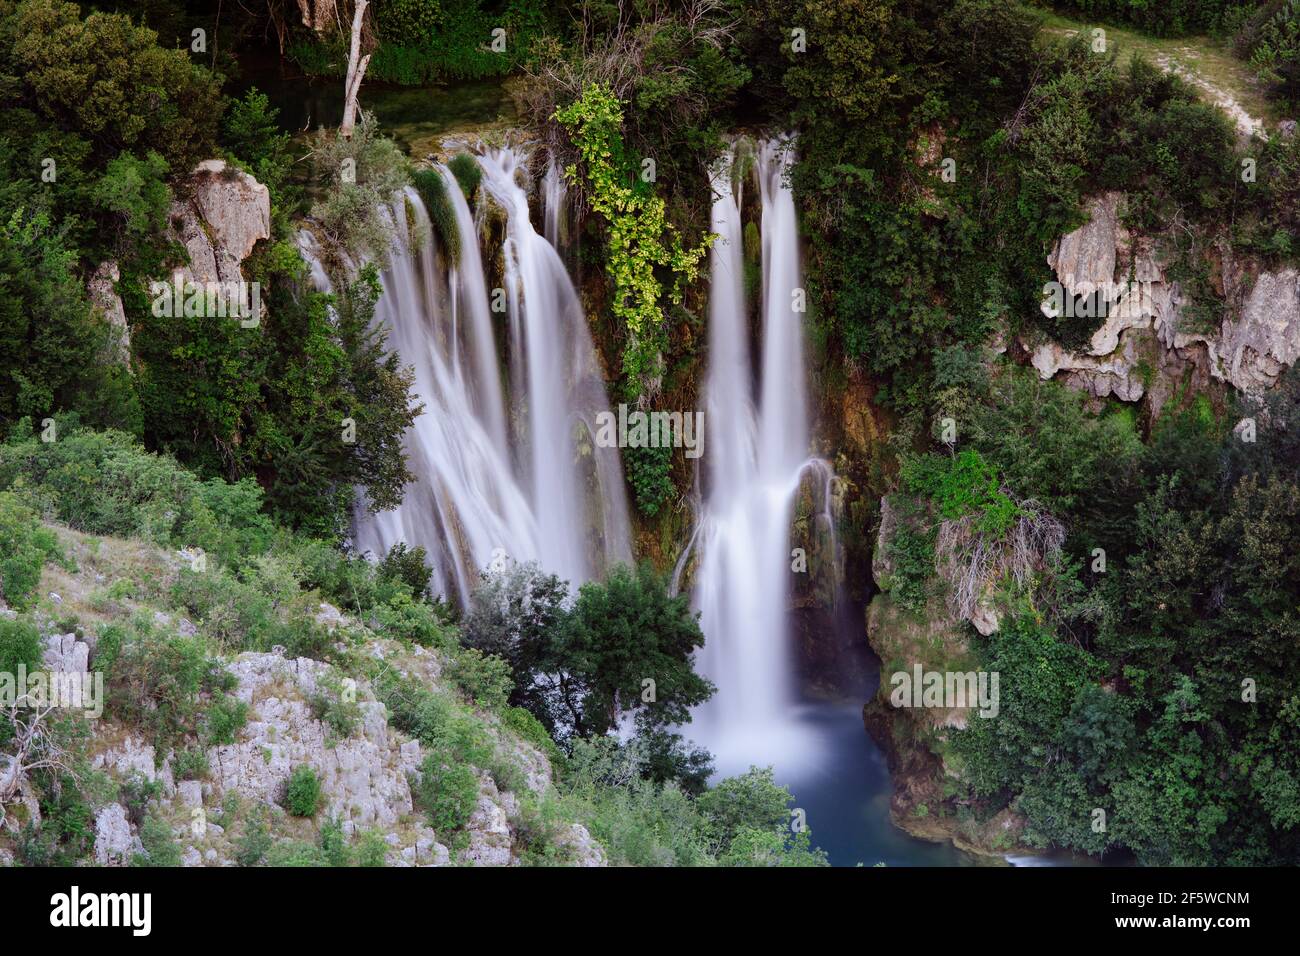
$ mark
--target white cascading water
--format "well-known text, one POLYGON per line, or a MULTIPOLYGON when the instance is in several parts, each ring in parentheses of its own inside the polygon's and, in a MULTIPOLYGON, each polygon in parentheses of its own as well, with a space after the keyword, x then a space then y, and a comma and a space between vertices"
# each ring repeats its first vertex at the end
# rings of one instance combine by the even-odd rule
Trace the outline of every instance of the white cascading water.
MULTIPOLYGON (((507 417, 491 310, 475 220, 453 175, 440 167, 454 211, 460 246, 459 261, 441 268, 434 233, 419 194, 407 188, 387 212, 396 234, 375 315, 389 330, 389 344, 415 372, 414 397, 426 407, 405 436, 409 467, 415 476, 398 508, 373 515, 359 508, 354 521, 354 544, 379 557, 398 541, 426 548, 433 571, 432 586, 446 597, 466 603, 480 572, 502 553, 519 562, 534 561, 576 586, 631 556, 627 505, 617 450, 597 448, 591 438, 595 412, 608 407, 600 370, 575 290, 554 248, 531 227, 526 193, 515 178, 523 157, 509 148, 481 158, 486 191, 505 210, 507 239, 504 255, 511 308, 508 348, 512 354, 511 421, 507 417), (526 445, 522 455, 511 442, 512 434, 526 445)), ((309 235, 299 242, 319 287, 329 289, 309 235)))
POLYGON ((704 503, 693 547, 700 555, 694 578, 694 593, 706 642, 700 660, 702 670, 718 687, 717 694, 698 711, 691 735, 715 754, 719 772, 728 773, 779 761, 785 767, 812 756, 808 742, 791 713, 794 701, 788 609, 790 593, 790 529, 794 499, 809 459, 802 312, 794 297, 801 284, 796 211, 785 173, 790 151, 788 143, 768 140, 760 145, 755 164, 762 210, 762 347, 757 402, 743 282, 742 177, 733 185, 734 154, 713 173, 712 231, 720 237, 711 250, 709 369, 706 384, 706 426, 709 431, 704 503))
MULTIPOLYGON (((511 314, 511 369, 518 370, 511 383, 511 407, 523 412, 516 424, 516 439, 523 449, 524 478, 535 506, 541 540, 543 566, 572 582, 586 581, 604 569, 604 563, 631 561, 630 531, 620 458, 616 449, 598 447, 594 441, 596 413, 610 409, 603 374, 596 357, 585 314, 559 252, 532 227, 527 194, 519 181, 522 155, 513 149, 499 149, 480 157, 483 190, 506 211, 506 238, 502 252, 511 314), (590 468, 584 469, 575 448, 590 449, 590 468), (602 550, 608 562, 594 564, 590 556, 602 550), (586 528, 600 540, 587 540, 586 528)), ((552 192, 552 206, 559 202, 552 192)))
POLYGON ((491 348, 490 341, 464 346, 479 330, 473 322, 455 327, 448 306, 447 275, 439 270, 432 230, 419 194, 409 188, 394 204, 391 215, 396 240, 381 278, 383 291, 376 308, 376 319, 388 328, 390 345, 415 372, 414 393, 425 409, 407 433, 405 443, 409 467, 417 479, 406 487, 400 507, 375 514, 359 512, 353 525, 356 548, 381 556, 396 542, 425 547, 434 573, 432 584, 444 597, 467 601, 475 573, 490 561, 499 547, 511 554, 536 555, 539 549, 538 527, 527 499, 513 477, 508 457, 474 396, 495 391, 500 403, 499 376, 472 386, 474 368, 461 361, 463 354, 491 348), (408 227, 408 207, 416 236, 408 227))

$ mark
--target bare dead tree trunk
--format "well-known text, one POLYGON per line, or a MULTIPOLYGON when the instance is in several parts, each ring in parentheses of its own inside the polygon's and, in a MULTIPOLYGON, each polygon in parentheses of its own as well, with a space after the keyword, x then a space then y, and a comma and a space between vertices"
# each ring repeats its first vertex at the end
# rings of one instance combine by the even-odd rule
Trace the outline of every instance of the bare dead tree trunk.
POLYGON ((346 139, 350 139, 355 125, 359 89, 371 55, 361 56, 362 25, 369 0, 357 0, 352 21, 350 49, 345 85, 345 102, 343 118, 340 128, 340 135, 346 139))
POLYGON ((56 730, 57 708, 51 705, 31 706, 26 696, 0 710, 0 716, 11 726, 13 754, 0 755, 0 828, 17 832, 16 822, 8 817, 6 806, 19 801, 27 807, 29 818, 39 825, 40 819, 39 803, 29 779, 33 771, 48 770, 80 780, 80 776, 71 753, 56 730))

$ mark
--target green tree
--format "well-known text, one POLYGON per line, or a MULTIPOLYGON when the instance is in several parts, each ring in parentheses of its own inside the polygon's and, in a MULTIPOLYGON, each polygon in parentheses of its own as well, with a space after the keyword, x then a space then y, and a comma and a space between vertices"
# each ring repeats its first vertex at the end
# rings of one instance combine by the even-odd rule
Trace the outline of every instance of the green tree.
POLYGON ((692 656, 705 642, 687 595, 669 596, 666 580, 645 563, 634 569, 617 565, 603 581, 585 583, 579 591, 563 641, 562 661, 581 677, 584 685, 578 698, 581 732, 601 734, 616 726, 622 714, 635 713, 654 727, 689 722, 691 708, 708 699, 716 688, 693 671, 692 656))

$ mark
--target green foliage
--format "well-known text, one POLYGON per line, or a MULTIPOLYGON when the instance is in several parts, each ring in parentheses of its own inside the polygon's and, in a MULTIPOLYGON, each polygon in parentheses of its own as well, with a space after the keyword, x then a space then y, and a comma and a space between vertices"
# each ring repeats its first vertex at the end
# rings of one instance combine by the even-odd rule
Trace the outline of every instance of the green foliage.
POLYGON ((205 750, 201 747, 190 747, 178 751, 175 755, 172 766, 173 773, 177 780, 201 780, 206 778, 211 771, 205 750))
MULTIPOLYGON (((1300 442, 1280 425, 1267 424, 1254 446, 1241 443, 1201 401, 1166 409, 1145 446, 1138 444, 1126 415, 1092 415, 1055 387, 997 373, 982 406, 975 406, 969 440, 1009 487, 1049 500, 1070 531, 1065 549, 1080 557, 1050 571, 1052 600, 1042 610, 1016 609, 993 634, 973 645, 981 669, 1000 674, 1000 709, 996 719, 974 720, 951 740, 950 765, 961 769, 959 793, 985 816, 1009 805, 1026 819, 1025 840, 1099 855, 1123 846, 1149 865, 1256 864, 1300 859, 1291 827, 1300 792, 1288 676, 1300 663, 1296 653, 1296 516, 1300 515, 1300 442), (1085 571, 1099 542, 1109 559, 1105 572, 1085 571), (1097 833, 1092 826, 1094 808, 1107 810, 1107 830, 1097 833)), ((1300 378, 1288 374, 1257 415, 1263 423, 1291 422, 1300 403, 1300 378)))
POLYGON ((323 721, 329 728, 334 739, 345 739, 351 736, 359 724, 362 716, 359 704, 345 694, 342 682, 337 673, 332 670, 325 675, 317 679, 316 691, 309 698, 308 703, 315 719, 323 721))
POLYGON ((462 630, 462 640, 469 646, 508 662, 515 681, 509 703, 529 709, 551 733, 564 740, 573 735, 603 734, 628 713, 645 718, 653 728, 687 721, 690 708, 710 697, 714 687, 692 670, 692 654, 704 641, 686 596, 669 597, 666 581, 645 564, 634 570, 622 565, 611 570, 605 580, 584 583, 570 609, 567 586, 553 575, 545 575, 534 565, 519 565, 486 577, 475 593, 462 630), (654 682, 653 691, 643 682, 648 678, 654 682))
POLYGON ((691 708, 709 698, 716 688, 693 671, 693 654, 705 642, 687 595, 669 596, 666 579, 644 563, 634 569, 616 565, 602 582, 588 582, 580 588, 564 642, 563 661, 586 683, 580 699, 583 731, 601 734, 616 726, 621 714, 644 714, 652 726, 689 722, 691 708), (654 680, 654 699, 647 703, 645 679, 654 680))
POLYGON ((241 701, 226 694, 210 702, 205 712, 203 737, 208 746, 218 746, 234 744, 238 733, 247 722, 248 705, 241 701))
POLYGON ((322 129, 314 137, 311 156, 315 176, 329 187, 325 197, 312 206, 311 215, 317 220, 331 245, 383 265, 393 241, 392 228, 380 211, 409 180, 404 156, 392 141, 379 135, 378 124, 371 113, 363 112, 350 139, 345 139, 332 130, 322 129))
POLYGON ((180 867, 182 858, 181 850, 172 834, 171 826, 158 814, 152 813, 146 817, 139 830, 140 840, 145 852, 133 858, 133 865, 156 867, 180 867))
POLYGON ((430 824, 440 834, 453 832, 465 827, 477 803, 478 795, 478 782, 471 767, 449 762, 445 754, 433 753, 427 756, 421 765, 416 790, 417 802, 426 813, 430 824))
POLYGON ((264 862, 275 843, 264 818, 260 813, 246 819, 242 835, 235 840, 235 861, 239 866, 248 867, 257 866, 264 862))
POLYGON ((306 764, 301 764, 294 768, 286 784, 285 799, 285 807, 289 813, 295 816, 308 818, 314 816, 319 806, 322 794, 321 780, 314 770, 306 764))
POLYGON ((718 789, 693 798, 674 781, 660 782, 645 770, 645 741, 636 739, 623 746, 611 735, 575 741, 569 771, 564 780, 561 807, 577 815, 606 849, 612 864, 645 866, 756 865, 826 865, 824 853, 810 850, 808 834, 792 835, 787 807, 790 793, 775 785, 768 770, 756 770, 721 783, 718 789))
MULTIPOLYGON (((120 426, 138 423, 138 410, 123 386, 121 376, 102 361, 115 336, 109 324, 93 311, 74 272, 76 254, 68 245, 67 228, 54 225, 48 211, 21 206, 12 209, 0 200, 0 363, 8 372, 0 381, 0 425, 11 429, 20 416, 30 416, 39 422, 62 408, 82 411, 92 420, 120 426)), ((7 160, 4 139, 0 133, 0 172, 6 177, 18 175, 7 160)))
POLYGON ((925 508, 913 499, 903 496, 895 500, 895 506, 900 512, 900 520, 886 544, 888 559, 892 566, 892 574, 888 580, 876 582, 883 588, 889 590, 902 606, 912 611, 922 611, 927 606, 931 593, 935 567, 935 545, 936 531, 925 508))
POLYGON ((571 183, 585 185, 592 210, 602 217, 608 231, 606 269, 613 285, 612 312, 626 329, 627 341, 623 357, 623 373, 638 391, 654 391, 646 387, 661 374, 666 335, 663 312, 665 292, 656 270, 665 271, 672 277, 666 299, 673 304, 681 304, 685 284, 696 280, 700 261, 714 239, 710 234, 698 246, 686 247, 676 229, 667 221, 664 201, 654 193, 653 185, 637 175, 635 160, 626 153, 622 136, 623 112, 621 101, 606 84, 594 83, 585 88, 578 99, 557 111, 554 118, 564 127, 578 151, 581 165, 569 165, 564 172, 571 183))
POLYGON ((1139 0, 1070 0, 1057 5, 1082 15, 1106 21, 1132 24, 1145 32, 1160 36, 1180 36, 1192 33, 1217 31, 1234 21, 1241 11, 1248 11, 1257 4, 1257 0, 1164 0, 1158 5, 1139 0))
POLYGON ((162 796, 162 784, 156 779, 150 779, 141 771, 136 769, 130 771, 118 785, 116 799, 125 809, 129 822, 138 827, 142 826, 152 807, 162 796))
POLYGON ((465 647, 453 656, 448 664, 446 673, 468 699, 483 707, 493 710, 503 709, 514 687, 509 662, 489 654, 484 654, 473 647, 465 647))
POLYGON ((410 547, 404 542, 398 542, 392 546, 377 566, 377 577, 383 580, 403 583, 410 589, 410 593, 417 597, 426 597, 432 573, 426 562, 427 554, 423 547, 410 547))
POLYGON ((397 44, 415 45, 437 30, 442 24, 444 17, 441 0, 394 0, 380 8, 378 16, 378 25, 384 40, 397 44))
POLYGON ((117 217, 128 236, 138 241, 146 239, 150 234, 160 233, 166 228, 171 192, 165 180, 170 168, 166 161, 158 152, 151 151, 141 160, 128 153, 122 153, 108 163, 104 176, 94 193, 94 199, 106 212, 117 217))
POLYGON ((161 754, 186 739, 197 739, 205 710, 212 722, 207 726, 225 741, 243 722, 243 706, 228 702, 205 708, 205 702, 232 689, 236 679, 222 668, 219 662, 209 657, 202 640, 161 633, 143 614, 126 624, 108 624, 101 630, 95 666, 104 670, 108 711, 121 720, 133 723, 145 733, 161 754))
POLYGON ((411 374, 385 346, 386 332, 372 320, 379 282, 368 266, 354 284, 341 289, 332 317, 328 297, 305 288, 308 280, 304 263, 290 244, 276 245, 254 256, 253 278, 262 283, 266 307, 258 330, 244 329, 238 321, 197 316, 154 317, 138 287, 126 301, 141 330, 134 353, 146 365, 138 383, 147 431, 155 444, 173 452, 203 477, 240 478, 258 476, 267 490, 267 509, 283 521, 322 536, 342 535, 356 486, 363 486, 375 507, 391 507, 409 478, 400 438, 418 410, 409 406, 411 374), (346 419, 355 422, 355 443, 340 439, 346 419))
POLYGON ((744 775, 725 779, 699 797, 697 803, 702 818, 705 837, 715 853, 724 854, 743 831, 778 831, 789 828, 790 818, 788 807, 791 798, 789 791, 775 784, 772 768, 752 768, 744 775))
POLYGON ((956 519, 975 514, 977 528, 984 533, 995 536, 1005 535, 1021 512, 1010 495, 1003 491, 997 474, 977 451, 965 450, 950 458, 937 455, 927 455, 907 461, 900 475, 901 486, 911 494, 926 496, 933 501, 938 512, 944 519, 956 519))
POLYGON ((0 617, 0 673, 12 675, 17 675, 20 665, 30 673, 41 669, 43 648, 39 630, 31 622, 21 618, 0 617))
POLYGON ((291 162, 289 146, 290 136, 281 131, 277 121, 278 110, 269 106, 267 95, 251 87, 242 98, 232 100, 221 130, 222 145, 260 182, 267 186, 277 199, 285 185, 291 162))
POLYGON ((412 182, 419 193, 429 217, 432 229, 452 265, 456 264, 460 257, 460 236, 454 210, 448 196, 446 183, 440 171, 433 169, 421 169, 412 174, 412 182))
POLYGON ((558 771, 563 769, 565 757, 543 724, 529 711, 521 707, 505 707, 501 714, 503 723, 522 739, 536 747, 546 756, 553 769, 558 771))
POLYGON ((158 544, 199 548, 221 562, 237 567, 269 547, 275 527, 263 511, 262 489, 250 478, 230 484, 216 478, 203 483, 168 456, 146 453, 132 437, 119 432, 94 432, 77 427, 75 422, 60 422, 57 441, 47 443, 20 433, 0 447, 0 488, 8 488, 38 508, 83 532, 122 537, 140 537, 158 544))
POLYGON ((482 168, 472 154, 463 152, 451 157, 446 164, 455 177, 465 195, 467 200, 472 200, 480 185, 483 173, 482 168))
POLYGON ((36 782, 40 794, 41 823, 38 831, 35 821, 28 821, 20 837, 17 856, 28 866, 72 866, 87 855, 93 846, 95 833, 94 816, 88 796, 72 775, 66 773, 54 774, 40 773, 36 782))
POLYGON ((672 447, 665 445, 660 447, 633 447, 625 449, 624 458, 628 481, 633 490, 638 508, 647 518, 654 518, 663 506, 670 501, 675 491, 670 475, 672 460, 672 447))
MULTIPOLYGON (((544 6, 536 0, 511 0, 485 9, 481 0, 389 0, 376 6, 379 42, 367 70, 367 79, 406 85, 420 85, 449 80, 478 79, 506 75, 525 61, 546 20, 544 6), (491 48, 493 29, 505 29, 506 47, 501 53, 491 48)), ((346 36, 338 35, 323 41, 299 41, 286 52, 309 73, 343 77, 347 63, 346 36)))
POLYGON ((42 569, 47 561, 63 559, 55 534, 40 524, 34 512, 24 506, 18 497, 8 492, 0 492, 0 599, 20 611, 29 605, 38 587, 42 569))
POLYGON ((1254 22, 1247 22, 1237 40, 1238 49, 1247 54, 1261 81, 1268 83, 1289 108, 1300 103, 1300 6, 1293 0, 1263 4, 1254 22))
POLYGON ((559 667, 556 658, 560 635, 566 625, 568 588, 557 576, 544 574, 536 564, 513 565, 498 573, 486 573, 475 591, 459 637, 467 646, 507 661, 515 683, 508 702, 533 713, 551 733, 562 721, 562 685, 547 676, 559 667))
POLYGON ((92 12, 83 19, 77 5, 63 0, 26 0, 8 6, 0 35, 4 40, 0 55, 4 73, 21 78, 16 90, 6 95, 31 104, 53 124, 82 136, 97 150, 110 156, 125 148, 157 152, 171 168, 186 171, 211 154, 222 109, 217 80, 205 69, 192 63, 185 52, 158 46, 155 31, 136 25, 126 15, 92 12))

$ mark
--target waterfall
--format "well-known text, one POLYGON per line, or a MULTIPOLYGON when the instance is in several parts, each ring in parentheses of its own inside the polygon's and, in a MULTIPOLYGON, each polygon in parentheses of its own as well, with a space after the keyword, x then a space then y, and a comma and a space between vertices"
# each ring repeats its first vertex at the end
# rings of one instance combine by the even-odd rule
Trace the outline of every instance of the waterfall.
POLYGON ((567 185, 558 164, 553 159, 548 162, 543 182, 544 235, 548 242, 558 250, 562 250, 567 240, 565 218, 567 185))
MULTIPOLYGON (((516 177, 525 173, 523 154, 508 148, 480 158, 484 173, 478 215, 470 209, 453 175, 441 167, 458 234, 461 255, 454 264, 442 255, 420 195, 408 187, 385 212, 396 235, 375 316, 389 332, 389 344, 415 372, 414 398, 425 406, 404 439, 413 480, 396 510, 374 514, 358 507, 352 532, 357 549, 381 556, 397 541, 426 548, 433 572, 432 587, 448 598, 467 603, 480 571, 503 555, 518 561, 536 561, 575 586, 632 557, 626 499, 617 450, 597 448, 591 436, 595 412, 608 407, 603 379, 577 293, 554 248, 531 226, 527 193, 516 177), (509 313, 507 327, 494 329, 493 301, 502 297, 488 287, 477 226, 487 196, 504 210, 506 236, 502 253, 509 313), (504 334, 511 374, 501 376, 497 336, 504 334)), ((309 235, 299 241, 319 287, 329 290, 309 235)))
POLYGON ((715 753, 720 771, 742 770, 750 763, 764 764, 810 756, 806 739, 790 713, 795 704, 789 612, 790 586, 790 530, 794 500, 807 465, 809 436, 801 308, 794 297, 802 294, 796 212, 785 172, 790 151, 788 142, 764 141, 754 159, 761 209, 762 264, 760 377, 755 383, 745 294, 742 222, 744 176, 733 176, 736 151, 713 172, 712 231, 719 236, 710 253, 709 359, 705 401, 710 453, 706 458, 704 499, 693 546, 700 556, 693 588, 706 640, 700 667, 718 686, 718 693, 697 713, 693 736, 715 753))
POLYGON ((618 450, 595 445, 595 415, 609 408, 602 369, 597 361, 585 314, 557 249, 535 230, 529 216, 528 196, 519 180, 522 156, 513 149, 499 149, 480 157, 484 190, 506 212, 506 237, 502 251, 510 311, 512 367, 523 371, 511 383, 510 407, 522 410, 516 438, 523 449, 523 471, 538 520, 544 566, 574 583, 590 579, 612 561, 631 561, 630 528, 618 450), (602 544, 606 562, 593 563, 591 557, 602 544), (582 533, 591 528, 592 540, 582 533), (587 460, 577 452, 584 448, 587 460))

